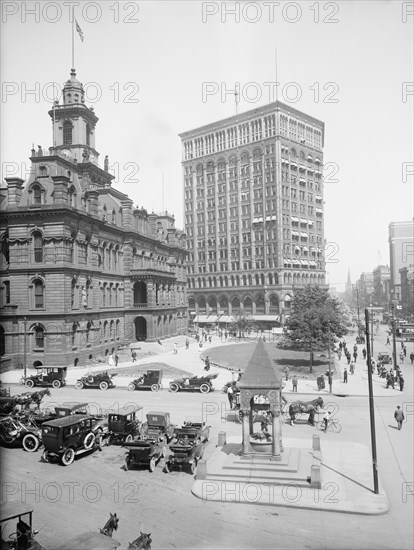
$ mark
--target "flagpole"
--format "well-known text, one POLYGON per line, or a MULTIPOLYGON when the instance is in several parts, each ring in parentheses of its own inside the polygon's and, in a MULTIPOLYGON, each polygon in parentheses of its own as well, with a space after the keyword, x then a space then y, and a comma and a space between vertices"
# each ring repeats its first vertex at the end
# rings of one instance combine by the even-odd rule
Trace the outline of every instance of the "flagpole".
POLYGON ((74 7, 72 7, 72 66, 73 70, 75 68, 74 59, 74 32, 75 24, 74 11, 74 7))

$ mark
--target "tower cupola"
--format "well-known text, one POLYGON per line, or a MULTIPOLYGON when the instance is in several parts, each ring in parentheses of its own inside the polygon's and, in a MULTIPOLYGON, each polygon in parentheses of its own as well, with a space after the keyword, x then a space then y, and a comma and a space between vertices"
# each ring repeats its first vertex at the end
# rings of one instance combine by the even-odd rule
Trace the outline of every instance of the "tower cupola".
POLYGON ((85 95, 82 83, 79 82, 76 77, 76 72, 73 67, 71 70, 71 78, 67 80, 64 86, 63 91, 63 103, 66 105, 77 104, 85 102, 85 95))

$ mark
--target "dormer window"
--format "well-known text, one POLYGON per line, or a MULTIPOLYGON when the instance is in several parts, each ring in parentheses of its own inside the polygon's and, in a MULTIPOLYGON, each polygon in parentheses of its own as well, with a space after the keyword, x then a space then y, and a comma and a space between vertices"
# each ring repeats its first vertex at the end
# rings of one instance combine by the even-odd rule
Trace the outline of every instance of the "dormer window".
POLYGON ((42 189, 40 185, 36 184, 32 186, 33 200, 33 204, 41 204, 42 202, 42 189))
POLYGON ((63 144, 66 145, 71 145, 72 143, 72 124, 70 121, 66 120, 63 124, 63 144))

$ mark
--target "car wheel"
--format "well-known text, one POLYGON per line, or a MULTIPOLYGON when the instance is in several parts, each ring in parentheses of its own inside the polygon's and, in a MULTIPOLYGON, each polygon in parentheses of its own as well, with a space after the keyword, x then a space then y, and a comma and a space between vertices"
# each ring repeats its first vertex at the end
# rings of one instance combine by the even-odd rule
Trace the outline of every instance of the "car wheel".
POLYGON ((61 460, 63 465, 66 466, 70 465, 74 462, 75 456, 75 452, 73 448, 67 448, 62 455, 61 460))
POLYGON ((154 457, 152 457, 149 464, 149 470, 151 473, 154 472, 156 465, 156 461, 154 457))
POLYGON ((178 392, 179 388, 178 384, 175 383, 171 383, 169 387, 170 391, 174 393, 178 392))
POLYGON ((108 389, 108 383, 104 381, 102 381, 99 386, 102 391, 104 391, 108 389))
POLYGON ((34 435, 29 433, 24 436, 22 442, 23 447, 25 451, 29 452, 33 452, 37 451, 40 445, 40 442, 38 438, 34 435))
POLYGON ((35 385, 33 380, 29 379, 25 381, 25 386, 29 388, 33 388, 34 386, 35 385))
POLYGON ((151 389, 151 391, 155 392, 159 391, 159 385, 157 384, 152 384, 151 389))
POLYGON ((46 450, 44 450, 42 454, 42 460, 46 462, 50 462, 51 458, 51 457, 48 451, 46 450))
POLYGON ((207 384, 202 384, 200 387, 200 391, 201 393, 206 394, 210 392, 210 386, 207 384))
POLYGON ((130 391, 134 391, 135 389, 135 384, 131 382, 132 383, 128 384, 128 390, 130 391))
POLYGON ((86 450, 90 450, 94 446, 96 437, 95 438, 95 434, 93 432, 89 432, 85 437, 83 443, 83 445, 86 450))
POLYGON ((77 389, 81 389, 85 386, 84 385, 82 381, 77 381, 75 385, 75 388, 77 389))
POLYGON ((132 434, 128 434, 125 438, 125 442, 131 442, 133 441, 133 437, 132 434))
POLYGON ((58 380, 54 380, 52 383, 52 387, 56 389, 60 388, 61 386, 61 382, 58 380))

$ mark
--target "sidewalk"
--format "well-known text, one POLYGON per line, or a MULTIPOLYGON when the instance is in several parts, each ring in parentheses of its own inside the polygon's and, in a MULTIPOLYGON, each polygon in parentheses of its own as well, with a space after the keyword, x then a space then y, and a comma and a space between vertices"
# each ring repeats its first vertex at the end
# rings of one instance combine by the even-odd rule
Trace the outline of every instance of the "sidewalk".
MULTIPOLYGON (((134 349, 139 347, 141 352, 148 352, 153 354, 133 362, 125 361, 119 363, 119 367, 142 366, 149 365, 154 362, 163 363, 175 368, 187 371, 195 376, 199 376, 207 374, 204 370, 204 362, 201 357, 205 357, 210 349, 221 346, 230 346, 236 344, 232 342, 223 343, 214 335, 212 343, 204 342, 201 351, 198 344, 194 338, 189 338, 190 342, 189 350, 185 348, 185 335, 163 340, 162 345, 155 343, 140 342, 133 345, 134 349), (178 343, 178 354, 173 353, 174 343, 178 343)), ((332 390, 332 395, 349 396, 368 396, 368 373, 362 354, 363 345, 358 345, 358 356, 354 375, 348 373, 348 383, 343 383, 343 369, 347 365, 346 358, 342 356, 341 362, 334 358, 334 362, 338 377, 333 379, 332 390)), ((76 384, 76 380, 88 372, 104 371, 110 367, 104 363, 87 367, 72 367, 68 369, 67 380, 68 385, 76 384)), ((297 395, 324 395, 329 394, 329 387, 326 380, 325 390, 318 390, 316 380, 299 378, 298 391, 297 395)), ((373 391, 375 396, 394 396, 401 393, 398 389, 386 389, 386 380, 373 373, 373 391)), ((229 369, 212 366, 208 374, 218 373, 218 377, 214 381, 214 389, 219 392, 223 386, 233 378, 229 369)), ((3 384, 19 383, 23 370, 7 371, 0 376, 3 384)), ((127 386, 132 377, 124 376, 116 376, 116 385, 120 387, 127 386)), ((377 339, 374 343, 376 357, 379 351, 389 351, 389 349, 377 339)), ((351 350, 355 340, 355 334, 350 334, 345 339, 351 350)), ((287 396, 293 395, 291 382, 289 380, 283 392, 287 396)), ((169 377, 164 377, 164 388, 168 387, 169 377)), ((35 374, 35 369, 27 369, 27 375, 35 374)))

